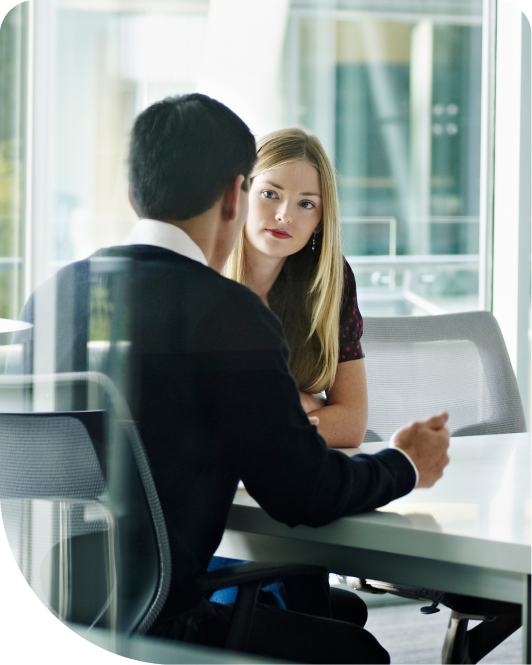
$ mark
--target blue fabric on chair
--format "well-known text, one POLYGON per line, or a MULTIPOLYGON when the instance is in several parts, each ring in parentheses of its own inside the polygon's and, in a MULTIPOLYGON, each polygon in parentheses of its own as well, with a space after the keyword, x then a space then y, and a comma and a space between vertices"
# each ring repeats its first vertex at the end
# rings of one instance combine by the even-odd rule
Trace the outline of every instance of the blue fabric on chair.
MULTIPOLYGON (((277 579, 271 583, 261 588, 259 594, 259 600, 282 609, 286 609, 286 594, 283 583, 281 579, 277 579)), ((235 602, 237 594, 237 586, 219 590, 211 596, 210 600, 217 603, 224 604, 235 602)), ((233 559, 213 556, 208 567, 208 572, 235 565, 243 564, 249 562, 233 559)))

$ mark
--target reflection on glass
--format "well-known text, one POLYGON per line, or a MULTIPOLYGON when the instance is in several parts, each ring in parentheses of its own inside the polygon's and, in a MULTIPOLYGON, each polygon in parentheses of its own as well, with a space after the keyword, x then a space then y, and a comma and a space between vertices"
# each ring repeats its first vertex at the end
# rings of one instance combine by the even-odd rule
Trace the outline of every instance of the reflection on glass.
POLYGON ((336 16, 331 11, 329 21, 309 10, 293 17, 299 41, 298 62, 289 64, 300 72, 291 76, 299 81, 298 98, 291 117, 316 132, 327 134, 327 124, 334 134, 334 144, 328 147, 334 154, 339 174, 343 221, 344 249, 357 275, 364 314, 424 314, 477 308, 478 289, 480 163, 481 5, 463 2, 463 15, 443 18, 433 8, 422 16, 409 13, 403 3, 387 2, 388 11, 365 11, 363 17, 347 10, 336 16), (332 43, 328 58, 334 66, 325 74, 323 61, 316 56, 316 46, 325 34, 332 43), (327 109, 315 101, 327 95, 334 100, 327 109), (393 223, 397 233, 393 251, 389 239, 393 223), (329 88, 323 81, 329 77, 329 88))
POLYGON ((55 234, 56 260, 59 264, 86 257, 99 247, 120 244, 129 231, 135 216, 128 202, 126 160, 130 127, 137 114, 152 103, 167 96, 194 91, 197 82, 207 27, 206 15, 201 2, 197 13, 160 14, 60 9, 56 11, 56 75, 57 101, 55 115, 57 131, 55 161, 55 234))
MULTIPOLYGON (((53 267, 87 256, 100 247, 121 243, 135 218, 127 199, 126 154, 131 121, 142 109, 163 96, 198 90, 211 92, 239 110, 258 135, 282 126, 301 125, 317 133, 338 169, 343 221, 344 251, 355 268, 364 314, 421 314, 477 308, 478 303, 482 2, 412 4, 391 0, 377 4, 361 1, 275 0, 276 19, 251 12, 243 14, 233 0, 158 3, 138 2, 135 7, 65 0, 50 9, 56 46, 48 64, 54 81, 55 154, 39 156, 41 168, 54 173, 53 267), (227 75, 226 54, 218 34, 231 30, 230 54, 239 54, 240 67, 227 75), (255 49, 249 38, 260 19, 266 37, 257 35, 255 49), (239 30, 232 29, 236 12, 240 11, 239 30), (278 56, 284 43, 284 57, 278 56)), ((21 19, 24 10, 18 8, 4 22, 1 33, 2 63, 1 84, 6 90, 0 124, 1 162, 10 194, 2 193, 2 224, 10 227, 0 240, 3 261, 0 282, 8 297, 1 300, 4 316, 17 311, 21 300, 16 264, 22 260, 19 222, 22 163, 8 156, 21 151, 20 117, 22 44, 21 19)))
POLYGON ((24 142, 24 111, 23 100, 24 92, 26 55, 27 3, 22 3, 9 12, 2 23, 0 34, 0 318, 16 318, 22 303, 22 257, 21 245, 23 241, 23 194, 24 172, 23 166, 24 142))

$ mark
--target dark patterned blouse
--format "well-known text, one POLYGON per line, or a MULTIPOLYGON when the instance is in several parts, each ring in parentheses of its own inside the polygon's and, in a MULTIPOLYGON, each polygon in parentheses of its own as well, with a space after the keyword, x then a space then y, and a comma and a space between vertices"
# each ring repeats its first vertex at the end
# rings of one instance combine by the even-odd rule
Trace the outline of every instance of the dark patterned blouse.
POLYGON ((357 359, 364 357, 360 340, 363 332, 363 322, 361 314, 358 308, 355 278, 352 270, 344 256, 343 267, 344 265, 344 279, 340 317, 340 335, 339 340, 340 344, 339 359, 339 363, 357 359))

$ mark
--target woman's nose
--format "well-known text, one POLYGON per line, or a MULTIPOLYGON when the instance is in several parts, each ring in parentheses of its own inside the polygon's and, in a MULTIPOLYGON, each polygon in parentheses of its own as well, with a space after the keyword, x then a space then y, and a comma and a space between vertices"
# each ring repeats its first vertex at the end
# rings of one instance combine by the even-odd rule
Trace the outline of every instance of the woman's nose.
POLYGON ((276 221, 284 223, 290 223, 292 220, 292 216, 289 210, 288 204, 284 203, 279 205, 276 214, 276 221))

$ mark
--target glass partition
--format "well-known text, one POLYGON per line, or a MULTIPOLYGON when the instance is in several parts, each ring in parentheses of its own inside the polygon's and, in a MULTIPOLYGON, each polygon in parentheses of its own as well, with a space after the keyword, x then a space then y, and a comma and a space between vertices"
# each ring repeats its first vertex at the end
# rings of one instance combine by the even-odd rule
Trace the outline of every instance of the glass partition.
POLYGON ((298 46, 291 45, 287 65, 289 83, 297 85, 297 93, 287 98, 289 122, 310 128, 324 139, 338 169, 344 250, 357 276, 362 312, 369 315, 433 314, 478 308, 481 93, 482 67, 482 2, 449 3, 420 3, 388 2, 379 3, 343 2, 332 8, 301 1, 293 3, 291 35, 298 46))
MULTIPOLYGON (((239 0, 45 0, 20 3, 5 17, 0 30, 0 318, 16 319, 27 296, 43 281, 67 263, 87 257, 101 247, 122 243, 137 218, 128 201, 126 164, 130 129, 136 114, 165 96, 197 91, 213 95, 239 112, 257 136, 282 126, 302 126, 318 134, 337 170, 344 253, 354 270, 362 316, 428 315, 483 308, 482 275, 490 264, 485 237, 491 230, 482 197, 492 170, 481 164, 481 128, 491 110, 485 96, 487 20, 483 9, 496 3, 485 0, 269 0, 263 3, 243 3, 239 0)), ((115 580, 110 549, 114 528, 101 504, 79 505, 75 496, 71 506, 20 503, 11 505, 13 551, 28 580, 32 574, 24 533, 32 533, 31 520, 49 527, 48 538, 56 539, 58 528, 85 528, 104 535, 99 550, 109 566, 109 586, 114 593, 115 580)), ((129 342, 126 334, 119 335, 113 348, 109 316, 119 299, 113 299, 108 277, 99 272, 90 293, 86 367, 98 372, 107 367, 113 350, 113 379, 122 393, 126 393, 129 342)), ((43 372, 54 366, 55 308, 38 312, 51 323, 48 338, 39 342, 43 372)), ((63 571, 64 552, 58 550, 47 564, 48 576, 39 596, 46 599, 63 571)), ((54 394, 36 389, 35 411, 60 409, 54 394)), ((0 340, 0 375, 21 349, 0 340)), ((114 595, 104 588, 104 606, 97 606, 95 625, 115 603, 114 595)), ((58 596, 50 606, 65 618, 58 596)), ((0 411, 11 411, 4 401, 0 411)))
MULTIPOLYGON (((25 121, 27 46, 27 2, 16 6, 5 18, 0 29, 0 318, 16 318, 22 304, 23 292, 22 252, 23 242, 24 189, 25 175, 24 165, 25 147, 25 121)), ((0 373, 4 369, 0 363, 0 373)))
POLYGON ((56 13, 56 101, 55 122, 60 131, 56 131, 55 172, 55 260, 60 263, 85 257, 99 247, 120 244, 129 231, 135 216, 128 201, 126 161, 130 129, 136 115, 152 103, 166 96, 193 91, 197 82, 201 51, 206 35, 206 5, 199 3, 196 12, 179 12, 180 3, 175 3, 176 13, 168 14, 76 9, 70 7, 69 3, 62 3, 56 13))
MULTIPOLYGON (((257 135, 287 125, 301 125, 317 133, 337 168, 343 229, 343 250, 355 270, 363 314, 424 314, 476 309, 479 305, 479 248, 481 171, 480 160, 483 15, 481 0, 458 3, 445 0, 423 3, 388 0, 376 3, 353 0, 276 0, 268 12, 249 9, 246 14, 234 0, 147 2, 64 1, 42 3, 34 27, 49 38, 39 65, 49 81, 45 100, 50 116, 46 145, 39 151, 39 127, 35 128, 34 172, 47 173, 52 191, 37 207, 48 212, 48 256, 46 269, 28 274, 26 293, 65 263, 87 256, 100 247, 120 243, 136 220, 127 198, 126 162, 129 130, 136 114, 163 96, 199 90, 216 96, 239 112, 257 135), (231 47, 223 47, 219 34, 230 30, 231 47), (240 63, 228 75, 231 60, 240 63), (257 33, 253 44, 248 36, 257 33)), ((24 87, 21 21, 24 3, 4 21, 0 40, 9 57, 2 61, 2 80, 9 89, 7 114, 2 114, 2 163, 9 172, 9 203, 2 201, 3 223, 10 231, 2 235, 1 286, 7 297, 1 301, 5 317, 14 315, 21 303, 21 220, 23 159, 11 160, 8 155, 21 148, 21 103, 24 87)))
MULTIPOLYGON (((67 263, 87 257, 101 247, 122 243, 136 219, 128 200, 126 164, 130 131, 135 115, 164 96, 199 91, 218 97, 242 116, 257 136, 280 127, 300 125, 318 134, 337 170, 344 252, 355 272, 362 315, 436 314, 479 307, 479 272, 487 257, 480 252, 481 220, 481 119, 488 109, 481 104, 485 31, 482 0, 378 0, 270 0, 266 3, 243 3, 239 0, 43 0, 21 3, 3 21, 0 34, 0 318, 16 318, 26 297, 43 281, 67 263)), ((102 370, 110 348, 109 312, 115 307, 107 281, 99 279, 91 290, 87 356, 89 369, 102 370)), ((67 306, 63 300, 36 313, 50 322, 47 335, 35 342, 35 365, 41 373, 54 371, 56 313, 67 306)), ((0 343, 0 372, 22 351, 0 343)), ((119 337, 116 368, 127 367, 127 337, 119 337)), ((121 389, 128 385, 121 370, 113 379, 121 389)))

